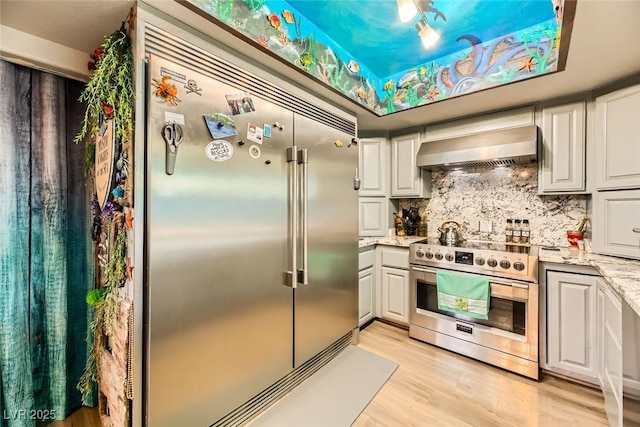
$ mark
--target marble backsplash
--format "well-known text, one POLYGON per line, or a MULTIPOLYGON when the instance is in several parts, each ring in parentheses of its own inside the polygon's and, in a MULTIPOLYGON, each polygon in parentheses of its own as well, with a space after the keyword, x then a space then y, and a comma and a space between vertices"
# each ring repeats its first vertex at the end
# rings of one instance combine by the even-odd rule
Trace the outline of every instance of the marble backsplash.
POLYGON ((427 211, 428 229, 428 237, 439 237, 437 228, 446 221, 453 220, 461 224, 461 233, 464 239, 486 240, 505 242, 504 231, 507 219, 528 219, 530 223, 530 240, 532 244, 545 245, 568 246, 566 231, 575 228, 587 214, 587 199, 591 196, 581 195, 539 196, 537 193, 538 169, 536 164, 528 164, 499 167, 485 167, 451 171, 432 172, 432 199, 399 199, 399 208, 418 207, 420 212, 427 211), (492 233, 480 233, 479 228, 479 220, 490 220, 494 224, 492 233))

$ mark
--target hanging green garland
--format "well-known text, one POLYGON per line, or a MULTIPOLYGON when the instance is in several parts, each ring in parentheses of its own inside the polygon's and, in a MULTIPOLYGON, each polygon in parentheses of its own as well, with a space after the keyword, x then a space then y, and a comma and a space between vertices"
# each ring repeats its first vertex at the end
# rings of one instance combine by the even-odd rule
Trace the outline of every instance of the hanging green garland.
MULTIPOLYGON (((88 135, 92 137, 87 144, 86 167, 88 171, 94 168, 95 146, 94 138, 103 120, 112 119, 116 139, 121 147, 130 140, 133 129, 133 110, 135 93, 133 83, 133 58, 131 40, 124 28, 124 23, 121 29, 106 37, 103 45, 90 55, 95 62, 88 63, 94 72, 78 100, 88 103, 81 129, 75 139, 76 143, 84 141, 88 135)), ((92 394, 98 381, 98 369, 97 350, 103 342, 103 336, 111 336, 114 332, 119 310, 119 289, 126 281, 127 235, 120 206, 114 192, 114 199, 107 202, 101 211, 96 199, 92 204, 94 211, 94 223, 92 232, 101 261, 96 270, 100 276, 98 282, 103 286, 88 292, 86 302, 96 310, 88 331, 87 340, 90 350, 86 366, 77 386, 82 395, 83 404, 90 405, 92 394)))

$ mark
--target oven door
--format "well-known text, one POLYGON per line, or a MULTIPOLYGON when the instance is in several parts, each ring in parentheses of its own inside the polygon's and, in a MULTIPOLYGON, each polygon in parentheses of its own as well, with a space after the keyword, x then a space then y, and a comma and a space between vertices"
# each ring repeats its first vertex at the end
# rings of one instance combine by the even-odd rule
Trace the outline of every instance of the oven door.
POLYGON ((410 297, 410 324, 429 329, 435 332, 444 334, 536 362, 538 361, 538 284, 478 275, 489 279, 491 289, 490 308, 487 321, 456 314, 438 309, 436 278, 436 269, 412 265, 410 275, 411 288, 410 297))

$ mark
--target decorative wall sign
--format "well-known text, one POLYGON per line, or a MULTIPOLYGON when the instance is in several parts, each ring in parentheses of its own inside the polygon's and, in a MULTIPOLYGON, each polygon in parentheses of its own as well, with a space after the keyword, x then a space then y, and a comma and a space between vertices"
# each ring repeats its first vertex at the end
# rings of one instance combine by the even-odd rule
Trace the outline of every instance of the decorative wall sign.
POLYGON ((247 135, 247 139, 248 139, 253 142, 260 144, 262 144, 263 136, 263 129, 252 123, 249 123, 248 126, 247 135))
POLYGON ((232 145, 228 142, 224 140, 217 140, 211 142, 206 146, 205 151, 208 158, 214 161, 219 162, 223 162, 229 160, 233 156, 234 150, 232 145))
POLYGON ((113 120, 107 120, 101 125, 96 137, 95 168, 95 182, 98 202, 101 210, 103 209, 108 199, 113 181, 113 171, 115 148, 115 136, 113 130, 113 120))
POLYGON ((237 135, 238 132, 233 118, 227 114, 221 113, 210 114, 204 115, 204 118, 212 138, 219 139, 237 135))
POLYGON ((250 94, 245 92, 235 94, 225 96, 233 115, 243 114, 255 111, 255 107, 252 99, 250 94))
POLYGON ((174 81, 178 83, 186 84, 187 80, 185 75, 168 69, 164 67, 161 67, 161 76, 167 76, 173 80, 174 81))

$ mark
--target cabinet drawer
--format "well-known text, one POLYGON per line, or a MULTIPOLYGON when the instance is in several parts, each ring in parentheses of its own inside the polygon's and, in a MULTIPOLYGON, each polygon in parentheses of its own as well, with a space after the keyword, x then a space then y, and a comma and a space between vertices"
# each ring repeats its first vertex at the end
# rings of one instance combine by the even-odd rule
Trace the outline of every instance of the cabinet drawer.
POLYGON ((364 252, 360 252, 359 255, 359 269, 360 271, 373 266, 375 262, 375 251, 372 249, 364 252))
POLYGON ((409 250, 404 248, 396 248, 390 247, 381 249, 381 263, 383 266, 394 267, 409 270, 409 250))

